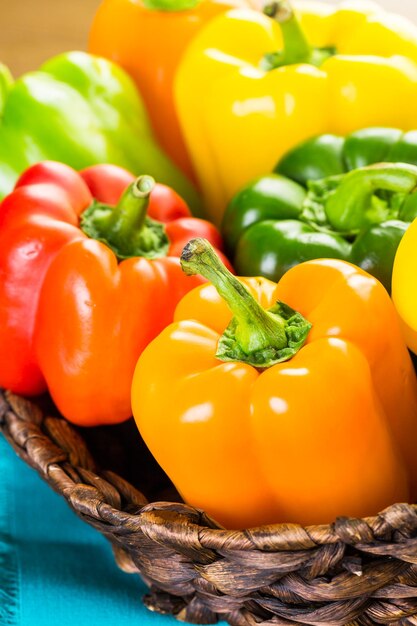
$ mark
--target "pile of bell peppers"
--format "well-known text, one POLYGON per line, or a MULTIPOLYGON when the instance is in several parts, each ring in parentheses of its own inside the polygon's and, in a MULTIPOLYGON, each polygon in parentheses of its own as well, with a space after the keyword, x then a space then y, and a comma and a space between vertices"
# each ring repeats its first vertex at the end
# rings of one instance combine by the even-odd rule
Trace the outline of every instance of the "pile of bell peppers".
POLYGON ((417 27, 383 11, 375 5, 359 2, 346 2, 334 7, 318 2, 300 4, 296 17, 288 1, 271 3, 266 14, 249 10, 237 9, 218 16, 195 36, 183 57, 176 76, 175 94, 178 113, 186 141, 206 202, 208 216, 219 225, 227 203, 240 188, 254 178, 271 170, 280 156, 304 139, 326 132, 344 134, 372 125, 392 126, 408 130, 416 127, 417 92, 415 85, 417 70, 417 27))
POLYGON ((417 353, 417 317, 414 297, 417 257, 417 27, 369 3, 347 1, 338 5, 276 1, 261 8, 256 0, 102 0, 90 30, 89 52, 65 52, 15 81, 4 65, 0 72, 0 386, 29 397, 48 392, 63 416, 82 427, 118 423, 134 416, 145 442, 187 502, 205 510, 228 529, 276 522, 325 523, 340 515, 361 517, 374 514, 393 502, 416 501, 417 379, 407 347, 417 353), (230 262, 222 253, 221 225, 230 262))
POLYGON ((398 246, 409 225, 417 216, 417 131, 406 132, 390 128, 371 128, 358 131, 345 137, 327 134, 310 139, 293 149, 280 160, 273 173, 257 178, 238 192, 229 204, 223 220, 223 232, 227 246, 237 272, 242 275, 254 276, 261 275, 276 281, 290 268, 300 262, 323 257, 343 259, 351 262, 377 277, 390 293, 393 263, 398 246))

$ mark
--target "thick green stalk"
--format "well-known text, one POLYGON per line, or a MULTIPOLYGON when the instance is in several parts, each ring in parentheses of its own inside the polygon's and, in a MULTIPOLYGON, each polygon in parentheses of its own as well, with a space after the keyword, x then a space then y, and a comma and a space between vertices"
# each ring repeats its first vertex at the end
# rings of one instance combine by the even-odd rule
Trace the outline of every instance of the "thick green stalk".
POLYGON ((284 66, 305 63, 320 66, 324 60, 336 52, 333 48, 327 48, 319 49, 315 48, 310 45, 297 17, 294 12, 290 2, 287 0, 277 0, 265 5, 263 12, 269 17, 279 23, 283 39, 284 46, 282 51, 275 52, 266 54, 261 63, 262 67, 267 70, 272 70, 284 66))
POLYGON ((201 0, 143 0, 143 3, 147 9, 159 11, 172 12, 187 10, 191 9, 198 5, 201 0))
POLYGON ((143 227, 147 213, 150 195, 155 186, 155 182, 153 178, 149 176, 141 176, 128 187, 111 213, 106 225, 106 231, 110 241, 116 245, 125 245, 132 238, 136 237, 143 227))
POLYGON ((357 231, 366 225, 378 223, 396 217, 390 214, 390 208, 381 202, 375 201, 375 194, 379 191, 386 191, 401 194, 409 194, 414 191, 417 186, 417 167, 408 164, 394 163, 382 163, 354 170, 340 177, 340 183, 325 197, 324 208, 329 222, 333 228, 339 231, 357 231))
POLYGON ((150 219, 147 215, 150 195, 155 185, 155 181, 152 177, 144 175, 135 180, 126 190, 117 205, 113 207, 95 202, 83 213, 81 220, 81 228, 89 236, 105 243, 115 252, 116 256, 120 259, 142 256, 149 258, 161 257, 167 254, 169 243, 163 224, 150 219))
POLYGON ((181 257, 181 264, 185 273, 189 275, 200 274, 211 281, 234 315, 234 317, 220 340, 216 357, 224 361, 243 361, 260 368, 265 368, 290 358, 299 350, 304 343, 311 326, 301 315, 283 303, 278 303, 271 309, 267 311, 257 302, 242 283, 227 270, 207 240, 199 238, 191 240, 185 247, 181 257))

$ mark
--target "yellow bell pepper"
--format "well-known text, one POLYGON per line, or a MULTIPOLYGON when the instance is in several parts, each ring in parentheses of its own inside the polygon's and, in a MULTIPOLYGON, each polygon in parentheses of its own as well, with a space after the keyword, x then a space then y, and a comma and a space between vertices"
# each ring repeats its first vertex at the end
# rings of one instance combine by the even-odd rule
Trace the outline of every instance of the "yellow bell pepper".
POLYGON ((193 39, 178 68, 175 84, 176 104, 181 124, 206 200, 208 216, 219 224, 228 201, 240 188, 254 178, 271 170, 284 152, 308 137, 327 132, 345 134, 366 126, 390 126, 408 129, 417 127, 417 27, 405 19, 386 12, 371 2, 344 2, 337 8, 318 2, 296 3, 298 19, 287 2, 281 1, 265 7, 268 15, 248 9, 231 10, 214 19, 193 39))
POLYGON ((392 280, 392 298, 399 314, 403 329, 403 335, 410 350, 417 354, 417 283, 416 279, 417 273, 417 219, 415 219, 407 230, 398 247, 394 262, 392 280))

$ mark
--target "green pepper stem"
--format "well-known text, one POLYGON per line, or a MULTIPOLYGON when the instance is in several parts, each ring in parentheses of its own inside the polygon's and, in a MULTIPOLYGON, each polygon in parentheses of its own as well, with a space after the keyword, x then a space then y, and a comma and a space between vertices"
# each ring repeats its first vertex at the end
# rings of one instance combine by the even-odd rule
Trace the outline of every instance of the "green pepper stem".
MULTIPOLYGON (((387 209, 382 206, 375 206, 373 199, 375 192, 383 190, 401 194, 409 194, 414 191, 417 186, 417 167, 412 165, 399 163, 382 163, 354 170, 341 177, 341 181, 325 200, 325 212, 332 227, 339 231, 359 231, 363 226, 375 223, 379 223, 394 216, 389 215, 387 209)), ((326 183, 326 178, 321 184, 319 180, 318 185, 326 183)))
POLYGON ((125 245, 129 239, 137 236, 138 232, 142 230, 146 217, 151 193, 155 186, 155 180, 150 176, 145 175, 137 178, 125 191, 117 204, 114 208, 108 221, 107 228, 107 235, 109 240, 115 245, 125 245))
POLYGON ((267 71, 288 65, 305 63, 320 67, 325 60, 336 53, 336 49, 332 47, 319 48, 315 48, 310 45, 298 19, 293 10, 289 0, 275 0, 265 6, 263 10, 264 14, 278 22, 280 26, 282 34, 284 47, 282 51, 266 53, 261 61, 261 67, 267 71))
POLYGON ((277 0, 266 5, 263 10, 265 14, 278 22, 281 28, 284 44, 284 49, 281 58, 281 65, 288 65, 306 62, 310 60, 313 51, 288 0, 277 0))
MULTIPOLYGON (((242 283, 227 270, 207 240, 198 238, 192 240, 185 246, 181 258, 181 265, 184 272, 188 275, 200 274, 210 281, 227 304, 234 315, 233 319, 220 341, 216 356, 222 360, 228 361, 233 360, 245 361, 258 367, 266 367, 289 358, 295 354, 293 338, 288 335, 288 319, 297 316, 297 329, 300 334, 300 317, 304 324, 304 330, 308 327, 307 332, 303 335, 302 344, 311 326, 297 313, 285 305, 278 305, 284 314, 265 310, 253 297, 242 283)), ((301 345, 298 337, 297 351, 301 345)))
POLYGON ((149 218, 147 212, 151 193, 155 186, 155 181, 151 176, 143 175, 138 178, 128 187, 115 207, 109 206, 95 202, 84 212, 81 218, 81 228, 89 236, 105 243, 113 250, 119 259, 129 258, 139 256, 150 258, 165 256, 168 250, 169 242, 163 225, 149 218))
POLYGON ((143 0, 143 3, 146 8, 150 10, 169 12, 174 12, 178 11, 189 10, 193 8, 199 4, 201 0, 143 0))

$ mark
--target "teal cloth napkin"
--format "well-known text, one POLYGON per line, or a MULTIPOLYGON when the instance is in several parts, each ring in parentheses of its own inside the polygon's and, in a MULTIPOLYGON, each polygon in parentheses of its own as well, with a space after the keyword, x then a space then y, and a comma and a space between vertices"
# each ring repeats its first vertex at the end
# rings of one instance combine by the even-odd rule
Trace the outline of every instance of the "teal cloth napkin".
POLYGON ((147 589, 138 576, 125 574, 116 567, 110 544, 101 534, 80 520, 72 511, 64 499, 55 493, 36 473, 19 459, 1 434, 0 436, 0 626, 90 626, 94 624, 109 626, 139 625, 144 626, 172 626, 179 623, 172 617, 160 615, 147 610, 141 600, 147 589))

